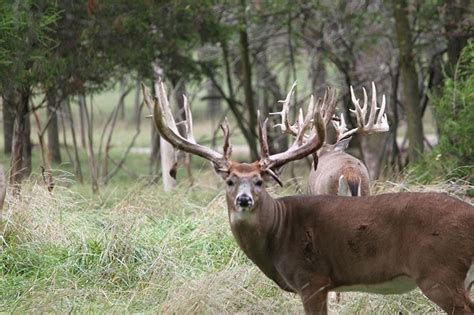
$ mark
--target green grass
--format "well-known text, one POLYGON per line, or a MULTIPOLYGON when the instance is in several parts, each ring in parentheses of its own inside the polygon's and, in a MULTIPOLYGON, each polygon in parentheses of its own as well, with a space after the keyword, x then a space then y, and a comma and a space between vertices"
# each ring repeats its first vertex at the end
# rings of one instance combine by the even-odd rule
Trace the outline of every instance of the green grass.
MULTIPOLYGON (((146 185, 140 182, 124 187, 107 186, 98 197, 91 195, 88 189, 57 187, 51 194, 40 184, 30 181, 24 185, 20 199, 14 199, 9 194, 1 225, 0 276, 0 312, 15 313, 63 313, 67 312, 84 313, 167 313, 171 314, 196 313, 302 313, 300 299, 294 294, 285 293, 259 271, 237 247, 229 229, 224 195, 218 181, 208 170, 194 175, 203 179, 192 189, 185 181, 171 193, 165 193, 156 185, 146 185)), ((398 296, 385 296, 351 293, 342 294, 342 302, 330 306, 332 313, 344 314, 417 313, 437 312, 436 308, 417 291, 398 296)), ((446 190, 462 196, 469 187, 456 184, 443 183, 430 187, 411 187, 403 184, 379 184, 376 189, 392 191, 408 190, 446 190)), ((290 185, 285 190, 271 188, 273 195, 284 195, 292 192, 295 188, 290 185)))
MULTIPOLYGON (((80 156, 86 184, 80 186, 74 177, 72 166, 67 162, 54 166, 56 186, 51 194, 46 190, 41 180, 39 148, 35 146, 33 150, 33 173, 22 189, 21 198, 15 199, 9 194, 0 225, 0 313, 164 313, 171 314, 196 313, 302 313, 301 302, 296 295, 283 292, 254 266, 238 248, 230 232, 222 185, 202 159, 193 158, 195 186, 191 187, 184 170, 178 170, 179 187, 171 193, 163 192, 160 185, 150 185, 148 173, 148 154, 131 152, 125 164, 127 171, 120 171, 107 186, 101 185, 100 194, 92 195, 88 180, 90 176, 85 150, 81 149, 80 156)), ((385 296, 354 293, 342 294, 341 304, 330 304, 331 313, 344 314, 428 313, 439 311, 418 291, 398 296, 385 296)), ((463 197, 472 186, 462 181, 449 181, 430 186, 415 186, 401 177, 392 183, 377 183, 373 191, 429 190, 444 191, 463 197)), ((133 93, 126 100, 126 119, 118 122, 112 142, 111 157, 118 161, 135 132, 131 117, 133 93)), ((94 130, 96 151, 107 113, 112 110, 118 97, 116 90, 94 98, 96 121, 94 130)), ((202 102, 196 101, 194 108, 197 138, 207 137, 210 129, 210 122, 199 123, 206 115, 202 102)), ((143 119, 141 133, 136 142, 136 147, 149 147, 151 122, 143 119)), ((293 194, 297 190, 289 176, 285 173, 286 189, 271 189, 275 196, 293 194)), ((297 168, 299 184, 304 187, 307 170, 306 166, 297 168)), ((241 135, 232 135, 233 144, 243 144, 241 135)), ((0 153, 0 161, 8 170, 9 159, 0 153)), ((32 140, 37 143, 36 131, 33 123, 32 140)), ((68 160, 64 145, 62 151, 63 160, 68 160)), ((4 145, 0 136, 0 149, 4 145)))

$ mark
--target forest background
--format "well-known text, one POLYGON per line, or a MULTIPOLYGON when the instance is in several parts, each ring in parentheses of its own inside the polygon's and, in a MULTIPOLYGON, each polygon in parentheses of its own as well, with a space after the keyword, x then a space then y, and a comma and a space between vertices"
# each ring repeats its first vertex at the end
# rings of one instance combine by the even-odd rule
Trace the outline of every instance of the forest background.
MULTIPOLYGON (((90 0, 86 1, 5 1, 0 1, 0 68, 1 120, 0 159, 10 186, 2 215, 0 243, 0 308, 7 310, 81 311, 198 312, 242 312, 301 311, 297 298, 279 291, 236 248, 226 222, 225 205, 218 179, 202 159, 179 156, 176 183, 162 162, 175 153, 166 149, 152 124, 140 90, 141 81, 152 89, 158 79, 166 81, 176 116, 182 117, 183 93, 192 104, 197 142, 221 149, 219 124, 228 116, 235 159, 249 162, 258 158, 257 109, 265 115, 277 111, 294 81, 298 84, 291 108, 305 107, 311 94, 321 97, 326 86, 337 88, 338 112, 344 114, 350 127, 355 125, 355 117, 350 111, 350 85, 359 97, 374 81, 380 98, 385 93, 390 132, 353 138, 349 151, 367 164, 375 192, 409 190, 444 190, 469 201, 474 194, 474 56, 472 3, 468 0, 274 1, 257 0, 221 1, 90 0)), ((414 310, 434 309, 416 292, 407 298, 351 295, 333 307, 336 312, 414 310)), ((310 163, 304 160, 287 166, 284 175, 285 189, 270 188, 275 196, 304 191, 310 163)), ((270 151, 283 151, 290 140, 273 126, 278 122, 271 118, 269 126, 270 151)))

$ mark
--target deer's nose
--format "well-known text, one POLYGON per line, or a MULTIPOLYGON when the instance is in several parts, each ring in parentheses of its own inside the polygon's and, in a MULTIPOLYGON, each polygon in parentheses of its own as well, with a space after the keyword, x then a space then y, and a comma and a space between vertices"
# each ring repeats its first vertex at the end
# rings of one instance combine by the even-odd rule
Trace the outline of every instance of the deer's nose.
POLYGON ((243 195, 238 196, 236 200, 236 202, 237 206, 245 208, 251 206, 253 202, 253 201, 252 197, 246 194, 241 194, 243 195))

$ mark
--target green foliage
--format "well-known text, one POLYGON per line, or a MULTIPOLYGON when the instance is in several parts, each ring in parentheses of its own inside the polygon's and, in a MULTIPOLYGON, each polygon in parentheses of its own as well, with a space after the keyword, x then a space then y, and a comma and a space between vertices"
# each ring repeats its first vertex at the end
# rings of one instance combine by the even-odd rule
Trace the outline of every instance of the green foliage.
POLYGON ((43 73, 49 61, 48 56, 50 50, 54 48, 56 44, 52 37, 55 24, 59 18, 60 14, 59 10, 53 1, 19 1, 13 4, 9 1, 2 1, 0 4, 0 25, 0 84, 12 84, 12 81, 18 85, 30 85, 40 82, 43 78, 43 73))
POLYGON ((433 151, 426 155, 424 160, 416 166, 417 170, 416 175, 421 175, 421 179, 426 180, 431 180, 435 177, 458 177, 465 178, 472 182, 474 181, 474 44, 472 41, 463 51, 460 58, 454 76, 445 78, 444 85, 440 95, 433 98, 433 109, 439 132, 439 144, 435 147, 433 151))

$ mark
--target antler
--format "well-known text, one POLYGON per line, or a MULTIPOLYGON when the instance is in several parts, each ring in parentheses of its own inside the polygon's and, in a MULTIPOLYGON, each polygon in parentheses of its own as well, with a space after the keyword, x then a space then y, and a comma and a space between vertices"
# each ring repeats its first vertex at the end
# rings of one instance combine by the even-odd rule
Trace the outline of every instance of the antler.
MULTIPOLYGON (((303 118, 303 112, 301 108, 299 109, 298 116, 294 124, 289 123, 290 100, 296 85, 296 82, 294 82, 284 101, 278 101, 283 104, 282 111, 270 113, 270 115, 280 115, 282 122, 274 126, 276 127, 280 127, 282 131, 295 137, 300 141, 304 138, 306 139, 308 135, 301 133, 301 129, 304 124, 304 122, 309 115, 311 119, 311 114, 314 109, 314 97, 311 96, 306 118, 303 118), (298 139, 298 134, 300 135, 298 139)), ((331 119, 334 113, 336 103, 335 102, 335 90, 327 88, 323 97, 323 100, 320 99, 318 105, 320 108, 321 115, 324 126, 326 126, 331 119)))
POLYGON ((365 122, 367 113, 368 99, 365 88, 363 88, 364 98, 364 102, 362 107, 360 106, 359 101, 355 96, 352 86, 350 87, 352 103, 353 103, 356 109, 350 110, 356 114, 357 123, 357 127, 347 131, 347 128, 343 114, 340 115, 340 122, 332 121, 337 133, 337 141, 357 133, 374 133, 385 132, 389 130, 389 127, 387 117, 385 113, 385 106, 386 104, 385 95, 382 96, 382 103, 380 108, 377 107, 377 98, 375 85, 372 81, 372 96, 370 112, 367 122, 365 122), (379 111, 377 116, 377 110, 379 111))
POLYGON ((229 129, 227 119, 222 127, 224 134, 224 155, 209 148, 196 143, 192 129, 192 116, 186 96, 184 99, 184 107, 186 119, 184 123, 186 127, 186 137, 181 136, 178 131, 174 118, 172 114, 163 82, 159 82, 158 86, 157 97, 150 98, 143 83, 141 84, 145 102, 147 103, 148 107, 153 108, 153 115, 156 126, 161 136, 167 140, 170 144, 179 149, 202 157, 212 162, 220 170, 226 170, 229 165, 229 159, 231 151, 231 146, 229 140, 229 129))
POLYGON ((325 136, 325 127, 333 113, 335 105, 335 94, 333 90, 327 89, 323 99, 319 99, 317 105, 315 106, 313 97, 311 96, 306 117, 300 108, 298 118, 296 123, 292 125, 288 122, 289 102, 295 85, 294 83, 283 104, 282 112, 272 113, 281 115, 282 119, 282 123, 277 125, 285 132, 290 134, 295 137, 293 144, 287 151, 269 156, 266 132, 267 119, 259 125, 260 143, 262 156, 260 162, 262 169, 269 170, 272 168, 278 168, 291 161, 303 158, 305 156, 315 152, 321 147, 324 142, 325 136))

